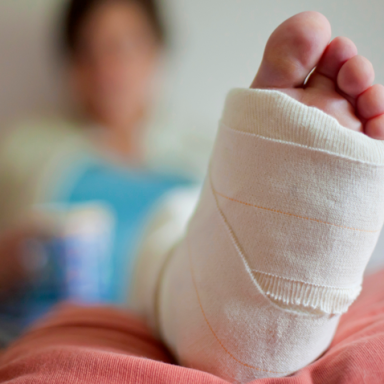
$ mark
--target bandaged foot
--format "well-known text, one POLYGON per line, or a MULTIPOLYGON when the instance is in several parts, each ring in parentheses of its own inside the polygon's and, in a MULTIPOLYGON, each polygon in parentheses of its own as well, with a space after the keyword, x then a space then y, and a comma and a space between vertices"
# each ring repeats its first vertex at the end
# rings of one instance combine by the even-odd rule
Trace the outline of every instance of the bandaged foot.
POLYGON ((148 255, 139 262, 134 304, 147 318, 182 365, 209 372, 232 382, 245 383, 258 378, 290 375, 318 358, 330 345, 340 317, 359 295, 365 267, 376 244, 384 220, 384 143, 378 140, 384 138, 384 87, 372 84, 374 75, 372 65, 357 53, 355 45, 347 38, 336 38, 329 44, 331 29, 325 17, 315 12, 306 12, 295 16, 279 26, 269 39, 261 67, 250 89, 234 89, 228 94, 208 175, 198 205, 182 241, 170 251, 148 260, 148 255))

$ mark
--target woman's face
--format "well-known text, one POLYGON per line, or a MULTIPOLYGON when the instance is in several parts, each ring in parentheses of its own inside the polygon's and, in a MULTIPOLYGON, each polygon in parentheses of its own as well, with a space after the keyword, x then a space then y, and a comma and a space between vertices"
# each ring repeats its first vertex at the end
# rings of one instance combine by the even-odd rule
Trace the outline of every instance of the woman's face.
POLYGON ((116 0, 114 1, 106 2, 94 9, 87 17, 79 30, 78 43, 72 62, 73 83, 78 100, 85 111, 91 118, 104 125, 129 125, 133 120, 138 118, 149 103, 152 90, 152 84, 158 61, 160 50, 153 31, 146 15, 139 5, 116 0))

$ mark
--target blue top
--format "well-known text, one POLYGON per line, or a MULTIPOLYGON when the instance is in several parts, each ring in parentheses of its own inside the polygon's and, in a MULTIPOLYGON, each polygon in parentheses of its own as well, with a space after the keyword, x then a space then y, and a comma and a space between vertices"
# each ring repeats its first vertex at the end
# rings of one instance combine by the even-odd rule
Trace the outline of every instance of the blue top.
POLYGON ((63 202, 73 204, 84 203, 92 201, 105 202, 115 216, 114 240, 112 244, 111 255, 112 278, 107 301, 118 303, 124 300, 128 291, 128 284, 131 277, 133 262, 142 236, 146 221, 161 197, 174 188, 186 186, 191 183, 187 180, 177 176, 168 175, 148 170, 120 168, 101 163, 88 166, 80 176, 70 192, 63 202))
MULTIPOLYGON (((175 188, 189 186, 191 182, 181 177, 161 173, 149 170, 120 168, 97 160, 87 161, 72 168, 67 176, 59 177, 60 182, 56 189, 57 193, 52 202, 71 207, 84 203, 100 202, 109 207, 114 217, 114 233, 106 268, 110 270, 109 278, 106 285, 108 294, 104 296, 104 301, 113 304, 123 303, 128 293, 128 285, 131 279, 132 269, 138 247, 145 228, 145 224, 154 207, 165 194, 175 188)), ((43 315, 63 298, 60 283, 60 274, 64 268, 59 258, 54 257, 55 261, 50 263, 41 275, 40 280, 9 297, 0 300, 0 324, 4 334, 0 334, 0 346, 16 337, 25 327, 43 315)), ((72 269, 76 274, 76 269, 82 264, 83 272, 82 277, 86 277, 92 283, 95 270, 90 257, 87 262, 77 260, 72 269)), ((49 252, 60 255, 64 246, 59 241, 48 245, 49 252)), ((87 253, 93 256, 93 251, 85 247, 88 252, 83 252, 80 245, 77 258, 82 258, 87 253)))

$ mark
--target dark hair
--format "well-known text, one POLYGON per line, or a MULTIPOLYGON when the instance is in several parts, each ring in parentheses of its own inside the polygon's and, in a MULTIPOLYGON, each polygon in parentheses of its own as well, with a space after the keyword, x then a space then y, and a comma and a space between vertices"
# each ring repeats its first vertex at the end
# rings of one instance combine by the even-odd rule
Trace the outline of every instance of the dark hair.
MULTIPOLYGON (((70 0, 66 6, 63 23, 62 43, 62 47, 66 53, 72 54, 75 53, 78 40, 79 31, 86 17, 100 4, 107 3, 111 0, 70 0)), ((122 2, 139 4, 147 16, 158 42, 162 45, 166 45, 166 33, 165 29, 158 5, 156 0, 112 0, 122 2)))

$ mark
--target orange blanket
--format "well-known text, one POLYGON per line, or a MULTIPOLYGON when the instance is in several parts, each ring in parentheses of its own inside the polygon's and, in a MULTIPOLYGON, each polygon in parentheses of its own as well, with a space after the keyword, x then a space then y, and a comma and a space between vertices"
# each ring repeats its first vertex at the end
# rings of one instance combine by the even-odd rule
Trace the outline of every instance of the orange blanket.
MULTIPOLYGON (((63 305, 43 322, 11 346, 0 358, 0 383, 17 384, 131 384, 187 383, 206 384, 226 384, 223 380, 199 371, 178 366, 174 362, 164 346, 152 336, 149 330, 140 319, 131 314, 106 307, 90 308, 81 308, 69 305, 63 305)), ((307 383, 330 384, 336 383, 355 384, 366 383, 373 384, 384 383, 384 270, 366 279, 362 294, 342 319, 331 347, 319 360, 288 378, 258 380, 253 383, 264 384, 303 384, 307 383)))

